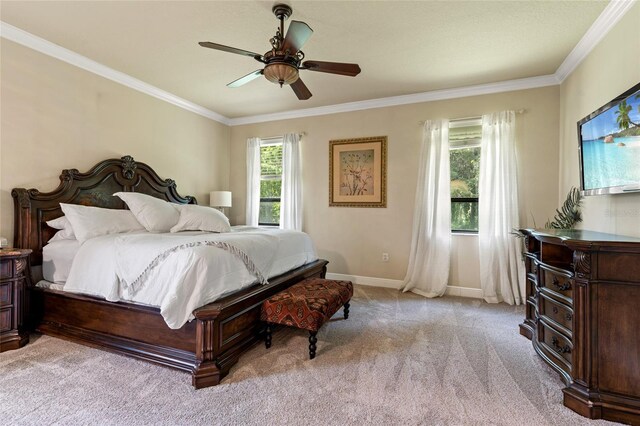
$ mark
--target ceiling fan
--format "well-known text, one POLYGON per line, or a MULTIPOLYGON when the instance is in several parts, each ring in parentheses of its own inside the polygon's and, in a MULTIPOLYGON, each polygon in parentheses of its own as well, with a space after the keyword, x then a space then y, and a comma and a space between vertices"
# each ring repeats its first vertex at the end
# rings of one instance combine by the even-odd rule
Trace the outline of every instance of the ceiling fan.
POLYGON ((305 56, 301 49, 314 32, 306 23, 292 20, 286 34, 283 38, 284 30, 284 21, 290 17, 292 13, 291 7, 285 4, 276 4, 272 9, 273 13, 280 21, 280 25, 274 37, 270 38, 271 49, 262 55, 248 51, 210 42, 199 42, 200 46, 251 57, 265 65, 264 69, 259 69, 228 84, 227 87, 239 87, 263 75, 268 80, 281 86, 289 84, 300 101, 308 99, 313 95, 299 77, 299 70, 305 70, 350 76, 356 76, 362 71, 357 64, 317 61, 309 60, 302 62, 305 56))

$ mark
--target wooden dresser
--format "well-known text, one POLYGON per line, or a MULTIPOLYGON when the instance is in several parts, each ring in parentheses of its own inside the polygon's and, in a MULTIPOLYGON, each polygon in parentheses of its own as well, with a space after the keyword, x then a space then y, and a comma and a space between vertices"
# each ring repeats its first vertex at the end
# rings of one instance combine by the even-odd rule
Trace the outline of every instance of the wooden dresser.
POLYGON ((563 389, 565 406, 586 417, 594 419, 604 419, 640 425, 640 238, 576 230, 547 230, 541 231, 526 229, 521 231, 525 236, 525 259, 527 276, 526 293, 526 318, 520 326, 520 333, 531 340, 537 353, 560 374, 567 387, 563 389))
POLYGON ((25 321, 26 290, 30 279, 28 264, 29 256, 33 250, 27 249, 0 249, 0 352, 21 347, 28 343, 29 336, 25 321))

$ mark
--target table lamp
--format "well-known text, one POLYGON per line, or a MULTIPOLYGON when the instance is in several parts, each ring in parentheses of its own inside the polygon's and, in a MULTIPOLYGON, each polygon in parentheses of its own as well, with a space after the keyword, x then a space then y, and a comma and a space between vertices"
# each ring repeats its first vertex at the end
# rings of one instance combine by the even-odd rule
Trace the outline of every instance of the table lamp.
POLYGON ((210 191, 210 206, 219 209, 226 215, 224 208, 228 207, 232 207, 232 195, 231 191, 210 191))

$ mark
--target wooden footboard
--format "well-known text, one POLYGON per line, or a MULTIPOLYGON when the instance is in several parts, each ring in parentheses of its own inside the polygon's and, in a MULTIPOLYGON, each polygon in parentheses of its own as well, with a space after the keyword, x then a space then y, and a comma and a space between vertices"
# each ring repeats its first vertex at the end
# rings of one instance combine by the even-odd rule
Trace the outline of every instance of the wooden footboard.
POLYGON ((271 279, 268 285, 257 285, 207 305, 194 311, 195 319, 176 331, 167 326, 158 309, 129 303, 111 302, 92 297, 51 290, 33 288, 31 292, 31 321, 37 331, 60 338, 190 372, 192 376, 192 384, 196 389, 218 384, 243 353, 262 338, 263 329, 259 320, 262 300, 308 277, 325 277, 327 260, 318 260, 271 279))

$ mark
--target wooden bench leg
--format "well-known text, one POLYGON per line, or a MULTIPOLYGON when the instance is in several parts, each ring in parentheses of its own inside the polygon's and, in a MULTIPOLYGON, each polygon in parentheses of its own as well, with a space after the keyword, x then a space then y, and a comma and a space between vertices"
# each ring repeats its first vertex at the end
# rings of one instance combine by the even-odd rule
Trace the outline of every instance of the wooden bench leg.
POLYGON ((309 351, 310 359, 314 359, 316 354, 316 346, 317 338, 316 336, 317 332, 315 331, 310 331, 309 342, 310 342, 309 347, 309 351))
POLYGON ((350 301, 347 301, 344 305, 344 319, 348 319, 349 315, 350 301))
POLYGON ((270 324, 267 324, 266 326, 265 339, 265 345, 267 349, 269 349, 271 345, 272 339, 272 328, 270 324))

